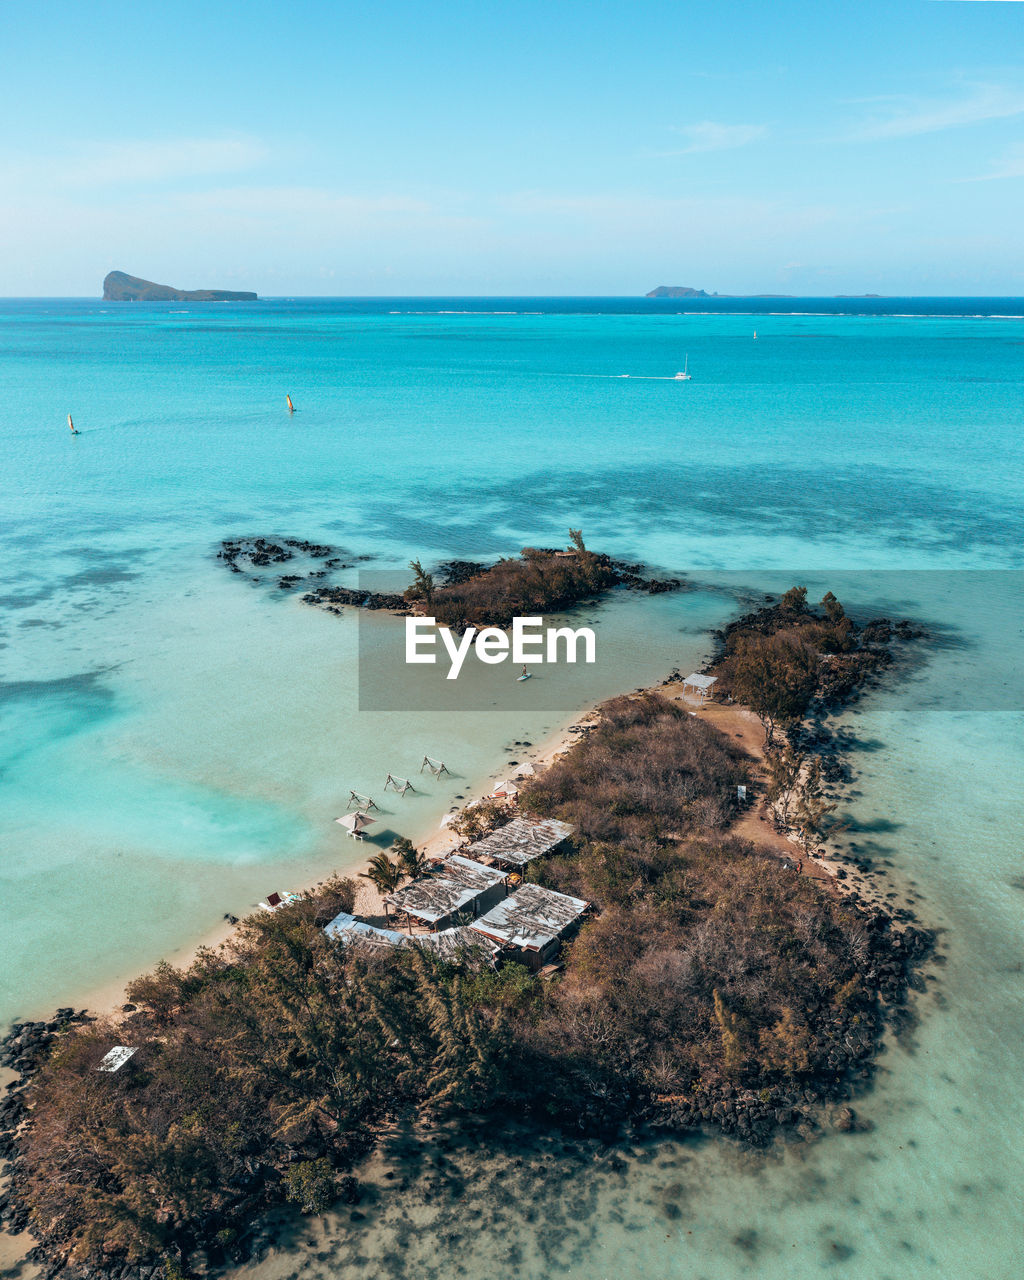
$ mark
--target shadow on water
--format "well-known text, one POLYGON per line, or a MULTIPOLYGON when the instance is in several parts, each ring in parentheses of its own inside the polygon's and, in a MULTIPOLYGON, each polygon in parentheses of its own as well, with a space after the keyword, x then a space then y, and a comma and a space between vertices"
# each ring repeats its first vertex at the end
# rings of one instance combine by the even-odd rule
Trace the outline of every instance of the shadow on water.
POLYGON ((903 828, 905 824, 885 817, 879 817, 871 819, 859 819, 846 812, 841 819, 846 831, 857 834, 885 834, 897 831, 903 828))
POLYGON ((126 568, 115 562, 102 567, 83 569, 54 579, 49 583, 33 590, 7 594, 0 596, 0 609, 24 609, 54 599, 59 599, 70 593, 86 588, 107 588, 128 583, 142 577, 141 571, 126 568))
POLYGON ((71 700, 80 699, 89 700, 95 705, 104 704, 112 706, 115 700, 115 692, 102 682, 114 668, 108 667, 102 669, 77 673, 69 676, 55 678, 50 680, 0 681, 0 703, 15 703, 22 700, 30 702, 47 697, 71 700))
POLYGON ((872 754, 886 750, 890 744, 878 738, 861 737, 851 731, 844 731, 836 735, 840 742, 843 750, 851 753, 866 754, 872 754))
MULTIPOLYGON (((580 471, 534 472, 521 476, 513 492, 529 490, 533 504, 556 521, 592 505, 617 514, 624 527, 655 518, 664 528, 691 528, 696 516, 754 531, 770 529, 773 535, 803 537, 819 529, 822 510, 828 510, 831 536, 859 536, 874 520, 880 503, 889 514, 885 540, 904 552, 908 544, 932 552, 958 549, 968 536, 973 544, 1004 548, 1008 539, 1024 540, 1024 522, 1014 504, 991 502, 981 511, 971 497, 951 486, 909 476, 903 471, 873 466, 868 483, 856 468, 821 470, 810 484, 807 470, 788 468, 778 462, 769 472, 762 466, 685 466, 662 462, 655 468, 639 466, 580 471)), ((403 494, 402 504, 382 498, 363 518, 367 530, 428 546, 435 545, 438 531, 437 508, 473 513, 447 525, 454 546, 460 533, 467 547, 496 552, 503 550, 494 532, 496 527, 514 528, 523 520, 522 506, 506 482, 472 478, 441 490, 425 484, 403 494), (410 506, 417 501, 423 505, 423 515, 410 514, 410 506)))
POLYGON ((849 840, 849 847, 857 862, 863 866, 871 866, 894 857, 898 852, 896 847, 880 844, 873 840, 860 841, 856 840, 849 840))

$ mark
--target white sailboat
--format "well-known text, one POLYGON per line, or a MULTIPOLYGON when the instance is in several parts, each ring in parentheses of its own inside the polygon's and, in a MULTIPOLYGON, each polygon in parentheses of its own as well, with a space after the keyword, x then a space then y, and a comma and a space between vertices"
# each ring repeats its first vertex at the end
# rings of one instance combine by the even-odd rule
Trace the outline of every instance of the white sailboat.
POLYGON ((674 376, 674 380, 690 380, 691 376, 688 372, 688 354, 687 354, 684 361, 684 370, 676 373, 674 376))

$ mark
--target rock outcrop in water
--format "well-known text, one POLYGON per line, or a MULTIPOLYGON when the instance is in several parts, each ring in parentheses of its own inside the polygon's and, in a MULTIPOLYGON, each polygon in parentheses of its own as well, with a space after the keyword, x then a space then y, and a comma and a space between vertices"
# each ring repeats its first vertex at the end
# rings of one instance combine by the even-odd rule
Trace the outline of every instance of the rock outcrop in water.
MULTIPOLYGON (((548 611, 565 609, 619 587, 656 594, 682 589, 681 579, 648 577, 644 566, 586 553, 601 571, 596 576, 580 577, 574 553, 547 549, 524 549, 520 561, 503 560, 491 565, 458 560, 443 563, 437 567, 437 587, 430 606, 442 625, 453 625, 460 630, 469 625, 508 625, 518 608, 523 614, 542 607, 548 611), (517 594, 517 586, 529 578, 530 598, 517 594), (536 594, 540 583, 543 599, 536 594)), ((224 540, 217 555, 235 575, 287 562, 299 556, 323 565, 276 578, 278 589, 291 590, 309 579, 310 589, 301 595, 302 601, 336 614, 346 607, 409 614, 417 597, 325 582, 314 586, 312 579, 321 579, 337 569, 348 570, 372 557, 348 555, 331 546, 289 537, 277 541, 260 536, 224 540)))
POLYGON ((215 301, 257 301, 256 292, 207 289, 183 290, 159 284, 118 271, 112 271, 105 277, 103 289, 103 301, 183 301, 192 302, 215 301))

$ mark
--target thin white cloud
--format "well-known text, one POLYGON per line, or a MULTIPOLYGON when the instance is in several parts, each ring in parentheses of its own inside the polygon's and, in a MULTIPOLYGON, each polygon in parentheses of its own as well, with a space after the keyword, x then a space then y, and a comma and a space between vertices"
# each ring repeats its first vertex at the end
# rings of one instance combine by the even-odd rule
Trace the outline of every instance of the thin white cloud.
POLYGON ((11 153, 0 157, 0 175, 8 187, 52 189, 56 185, 86 190, 125 186, 143 187, 241 173, 258 167, 270 158, 270 150, 259 139, 245 136, 223 136, 210 138, 134 139, 82 142, 46 156, 11 153))
POLYGON ((311 186, 269 186, 261 187, 240 185, 173 194, 168 200, 180 209, 195 212, 259 215, 293 215, 301 217, 321 215, 371 219, 378 216, 397 215, 429 216, 437 212, 435 204, 426 200, 402 194, 387 193, 364 195, 311 186))
POLYGON ((798 201, 782 202, 745 196, 691 197, 664 198, 644 193, 597 193, 583 197, 543 191, 524 191, 495 198, 490 204, 496 217, 523 227, 544 227, 544 238, 566 237, 568 245, 591 236, 598 242, 614 237, 672 241, 690 235, 696 242, 707 236, 732 234, 751 240, 751 228, 756 226, 759 237, 804 232, 834 223, 842 212, 827 204, 798 201))
POLYGON ((990 172, 961 180, 963 182, 979 182, 1003 179, 1024 178, 1024 143, 1020 143, 1008 149, 995 164, 990 172))
POLYGON ((850 136, 860 142, 911 137, 967 126, 993 120, 1013 118, 1024 113, 1024 90, 995 84, 972 84, 954 97, 927 100, 896 96, 866 100, 876 106, 876 113, 853 128, 850 136))
POLYGON ((689 154, 711 152, 742 147, 765 136, 768 131, 767 126, 755 124, 728 124, 712 121, 704 121, 695 124, 674 127, 674 131, 682 135, 687 141, 687 145, 674 151, 662 154, 689 154))
POLYGON ((73 181, 103 185, 114 183, 152 183, 189 179, 250 170, 269 159, 269 151, 263 143, 251 137, 219 137, 215 138, 184 138, 160 140, 131 140, 89 144, 69 167, 68 178, 73 181))

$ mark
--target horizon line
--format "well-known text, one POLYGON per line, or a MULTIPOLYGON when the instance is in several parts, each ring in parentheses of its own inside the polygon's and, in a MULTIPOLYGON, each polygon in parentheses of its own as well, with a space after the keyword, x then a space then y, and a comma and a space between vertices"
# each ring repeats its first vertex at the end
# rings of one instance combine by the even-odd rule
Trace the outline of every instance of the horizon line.
MULTIPOLYGON (((359 301, 408 300, 440 300, 546 299, 553 300, 602 299, 671 304, 739 300, 776 300, 815 299, 834 301, 888 301, 900 299, 926 299, 930 300, 974 298, 1019 300, 1024 297, 1024 292, 1017 294, 971 293, 937 293, 927 294, 905 293, 883 294, 764 293, 706 294, 702 296, 653 298, 646 294, 582 293, 549 294, 545 293, 500 293, 484 294, 462 293, 315 294, 293 293, 259 295, 254 299, 232 300, 196 300, 194 305, 248 305, 252 302, 304 300, 310 299, 359 301)), ((113 306, 164 305, 187 300, 130 300, 108 299, 94 295, 54 294, 14 294, 0 296, 0 301, 54 301, 105 302, 113 306)))

